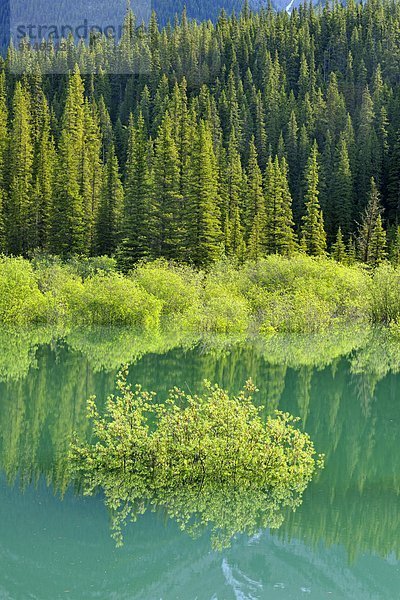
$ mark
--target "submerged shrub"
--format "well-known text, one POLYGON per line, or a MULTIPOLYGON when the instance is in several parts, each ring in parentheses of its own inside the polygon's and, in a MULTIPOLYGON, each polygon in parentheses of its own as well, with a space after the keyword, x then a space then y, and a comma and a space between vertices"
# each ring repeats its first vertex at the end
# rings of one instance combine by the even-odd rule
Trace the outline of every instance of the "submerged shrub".
POLYGON ((0 257, 0 322, 4 324, 15 325, 21 325, 45 321, 49 304, 48 298, 39 290, 37 278, 29 261, 22 258, 12 258, 0 257))
POLYGON ((295 419, 287 414, 279 413, 263 422, 258 408, 253 405, 251 394, 255 388, 250 382, 238 396, 232 397, 219 387, 206 383, 205 393, 200 396, 188 395, 178 389, 172 390, 167 401, 161 405, 154 402, 154 394, 145 393, 138 385, 133 391, 126 381, 127 372, 121 372, 117 384, 118 394, 107 399, 105 416, 100 416, 93 397, 88 404, 88 414, 92 420, 95 441, 91 444, 74 441, 71 447, 70 460, 73 474, 80 479, 86 494, 91 494, 100 487, 104 490, 106 502, 112 513, 115 538, 121 543, 121 525, 127 517, 135 519, 146 510, 147 503, 161 507, 185 529, 190 526, 193 531, 212 522, 215 545, 226 545, 237 530, 252 533, 259 527, 279 526, 284 518, 281 511, 285 507, 296 508, 301 502, 302 494, 321 462, 315 455, 314 447, 308 435, 294 427, 295 419))

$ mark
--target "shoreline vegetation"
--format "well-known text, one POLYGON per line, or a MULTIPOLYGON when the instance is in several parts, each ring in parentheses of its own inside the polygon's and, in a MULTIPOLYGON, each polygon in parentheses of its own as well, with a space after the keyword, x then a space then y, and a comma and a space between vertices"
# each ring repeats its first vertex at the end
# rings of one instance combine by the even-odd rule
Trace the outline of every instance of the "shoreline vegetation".
POLYGON ((118 272, 115 260, 107 257, 61 259, 53 256, 35 255, 32 260, 2 256, 0 260, 0 325, 20 327, 41 324, 57 326, 129 326, 143 332, 178 329, 185 332, 230 334, 321 333, 337 327, 365 324, 388 325, 395 331, 400 325, 400 270, 385 262, 372 271, 360 264, 345 265, 330 259, 299 254, 288 258, 276 255, 240 264, 231 260, 220 260, 205 270, 163 260, 140 264, 126 275, 118 272))

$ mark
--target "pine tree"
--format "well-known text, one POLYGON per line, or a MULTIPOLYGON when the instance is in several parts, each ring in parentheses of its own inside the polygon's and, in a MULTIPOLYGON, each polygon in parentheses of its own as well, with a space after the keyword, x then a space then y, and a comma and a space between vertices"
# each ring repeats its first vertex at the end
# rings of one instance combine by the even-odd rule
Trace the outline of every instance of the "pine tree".
POLYGON ((229 227, 229 237, 227 249, 228 249, 227 256, 232 256, 236 258, 240 261, 244 260, 246 253, 246 247, 244 239, 243 230, 240 217, 239 207, 236 207, 232 216, 230 220, 229 227))
POLYGON ((291 110, 286 139, 286 143, 288 166, 290 189, 292 193, 295 197, 298 197, 300 192, 298 182, 299 184, 298 159, 298 127, 296 115, 294 110, 291 110))
POLYGON ((223 238, 221 226, 218 192, 218 173, 216 157, 213 148, 211 132, 204 121, 200 121, 196 133, 191 154, 190 167, 190 177, 191 187, 189 199, 190 210, 188 236, 186 244, 187 257, 197 265, 206 265, 217 259, 221 255, 223 238))
POLYGON ((265 176, 265 240, 264 244, 267 254, 279 254, 288 255, 292 254, 295 248, 294 233, 294 226, 291 206, 292 202, 288 183, 287 172, 287 164, 284 157, 279 161, 277 156, 273 163, 270 157, 267 164, 265 176))
MULTIPOLYGON (((360 109, 359 126, 357 138, 358 153, 357 160, 357 193, 361 201, 365 200, 368 196, 369 184, 372 176, 377 181, 378 174, 377 169, 378 162, 377 159, 378 146, 376 133, 374 127, 374 122, 375 116, 373 108, 373 103, 367 86, 363 92, 361 108, 360 109)), ((359 207, 363 209, 363 205, 359 203, 359 207)))
POLYGON ((282 158, 279 164, 276 164, 276 171, 279 178, 280 200, 280 206, 278 224, 277 247, 278 254, 289 256, 295 251, 296 245, 294 231, 294 225, 292 209, 292 197, 290 191, 288 177, 288 166, 285 158, 282 158))
POLYGON ((252 227, 249 238, 247 247, 248 257, 252 260, 258 261, 264 254, 264 244, 263 227, 264 223, 260 213, 257 213, 253 221, 252 227))
POLYGON ((99 255, 107 254, 111 255, 115 252, 118 242, 120 231, 123 202, 123 189, 119 173, 118 161, 115 152, 114 144, 111 144, 108 149, 106 163, 103 172, 103 176, 99 208, 97 216, 96 227, 96 250, 99 255))
POLYGON ((355 264, 357 257, 357 250, 355 236, 351 235, 348 242, 347 249, 347 255, 346 264, 351 265, 355 264))
POLYGON ((372 177, 370 185, 370 191, 368 203, 364 211, 362 220, 359 228, 358 239, 358 252, 360 260, 369 265, 375 265, 377 261, 380 261, 385 251, 386 242, 383 243, 381 214, 382 210, 380 203, 379 193, 374 179, 372 177))
POLYGON ((85 163, 84 152, 84 127, 85 119, 83 82, 77 67, 69 79, 65 107, 62 122, 62 128, 58 151, 58 156, 54 199, 51 217, 51 251, 64 255, 72 253, 86 253, 89 245, 85 229, 85 219, 82 189, 82 168, 85 163))
POLYGON ((383 228, 381 215, 379 214, 377 218, 376 223, 372 231, 371 237, 370 248, 370 253, 369 262, 374 268, 384 261, 387 255, 386 247, 387 247, 386 233, 383 228))
POLYGON ((263 240, 265 225, 265 205, 262 181, 262 174, 258 164, 257 155, 254 139, 253 137, 250 142, 249 155, 249 160, 247 170, 247 183, 245 189, 245 223, 247 231, 247 239, 250 244, 250 237, 255 226, 259 232, 256 237, 257 243, 264 244, 263 240))
POLYGON ((26 88, 22 87, 21 83, 17 81, 13 101, 13 115, 10 136, 9 178, 10 184, 6 215, 7 219, 8 245, 9 251, 14 254, 25 254, 34 247, 35 239, 34 232, 35 224, 32 197, 33 190, 32 185, 33 152, 32 133, 30 115, 30 98, 26 88))
POLYGON ((95 229, 102 185, 102 165, 100 159, 102 143, 100 127, 97 107, 91 104, 86 100, 84 106, 84 129, 83 152, 83 161, 81 167, 81 188, 83 207, 85 238, 86 242, 85 247, 86 252, 93 253, 96 246, 95 241, 96 233, 95 229))
POLYGON ((56 153, 53 138, 51 132, 51 115, 46 97, 42 88, 42 80, 39 72, 35 72, 32 77, 31 88, 31 115, 33 150, 32 182, 33 196, 32 201, 34 209, 34 247, 47 248, 50 230, 50 214, 53 200, 54 182, 54 172, 56 160, 56 153))
POLYGON ((305 175, 306 188, 305 201, 305 213, 302 219, 301 238, 308 254, 315 256, 320 256, 325 254, 326 250, 326 237, 324 229, 323 218, 318 199, 319 193, 318 185, 319 181, 318 150, 316 140, 314 142, 308 162, 305 175))
POLYGON ((396 225, 394 229, 393 233, 391 237, 389 249, 389 259, 392 265, 396 267, 400 266, 400 226, 396 225))
POLYGON ((336 240, 331 249, 331 255, 337 262, 342 263, 346 262, 347 256, 346 247, 344 242, 341 228, 339 226, 337 233, 336 240))
POLYGON ((140 112, 136 127, 132 115, 130 118, 128 140, 128 154, 125 175, 125 191, 123 217, 121 232, 121 244, 118 254, 118 264, 125 270, 129 270, 137 261, 154 256, 155 251, 156 237, 154 220, 155 216, 155 209, 153 200, 152 178, 149 165, 149 149, 144 120, 140 112))
POLYGON ((221 218, 225 232, 225 250, 228 255, 242 253, 244 240, 243 235, 243 230, 241 222, 241 209, 244 180, 243 172, 235 130, 232 129, 229 141, 226 155, 225 168, 220 175, 220 181, 223 185, 223 195, 226 201, 222 203, 221 218))
POLYGON ((182 223, 182 197, 179 190, 179 158, 173 132, 173 126, 170 116, 166 113, 159 129, 155 145, 154 168, 154 198, 156 225, 156 255, 168 258, 177 258, 182 251, 183 240, 182 223))
POLYGON ((350 168, 350 164, 347 146, 346 142, 343 136, 342 136, 337 147, 334 166, 332 182, 332 193, 331 202, 333 207, 332 216, 333 225, 338 229, 339 227, 346 237, 350 234, 352 221, 352 207, 353 187, 352 174, 350 168))

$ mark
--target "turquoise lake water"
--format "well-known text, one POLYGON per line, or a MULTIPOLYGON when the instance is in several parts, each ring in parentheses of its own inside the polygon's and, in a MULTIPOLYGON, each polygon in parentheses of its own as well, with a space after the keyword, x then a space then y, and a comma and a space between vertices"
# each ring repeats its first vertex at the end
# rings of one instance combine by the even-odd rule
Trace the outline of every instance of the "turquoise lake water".
POLYGON ((176 335, 141 338, 125 330, 101 330, 73 332, 59 337, 48 331, 0 332, 0 599, 24 600, 29 599, 196 600, 339 599, 400 599, 400 342, 386 332, 361 331, 320 336, 275 337, 270 339, 186 338, 176 335), (71 431, 85 434, 88 424, 85 414, 86 398, 97 393, 100 405, 112 390, 119 364, 130 363, 130 380, 164 396, 174 384, 192 392, 200 391, 205 378, 236 392, 251 375, 260 391, 254 399, 266 416, 278 408, 300 416, 300 426, 310 434, 318 451, 326 454, 326 467, 306 491, 301 508, 287 515, 279 530, 262 530, 252 537, 236 534, 227 550, 213 551, 208 529, 195 539, 162 514, 148 512, 124 529, 124 546, 117 549, 110 533, 110 520, 101 494, 86 498, 71 489, 66 472, 66 458, 71 431))

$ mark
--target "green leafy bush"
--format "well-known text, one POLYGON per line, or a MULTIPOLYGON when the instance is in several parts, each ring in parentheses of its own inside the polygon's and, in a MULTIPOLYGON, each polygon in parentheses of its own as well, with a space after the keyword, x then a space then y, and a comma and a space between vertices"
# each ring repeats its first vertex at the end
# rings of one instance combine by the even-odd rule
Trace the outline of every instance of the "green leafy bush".
POLYGON ((266 331, 270 328, 274 330, 288 332, 305 332, 310 333, 324 329, 338 322, 355 321, 365 318, 368 310, 367 298, 368 276, 361 268, 344 266, 328 259, 315 259, 302 255, 298 255, 289 259, 271 255, 255 264, 249 263, 242 268, 248 282, 246 296, 248 297, 255 320, 262 323, 262 328, 266 331))
POLYGON ((79 321, 90 324, 133 325, 138 327, 153 328, 158 327, 163 303, 133 281, 118 274, 99 274, 84 280, 81 303, 74 317, 79 321))
POLYGON ((338 325, 342 326, 370 320, 375 323, 394 323, 400 319, 400 270, 383 264, 373 274, 358 266, 347 266, 325 258, 313 258, 302 255, 286 258, 275 255, 241 265, 226 260, 217 262, 204 272, 185 266, 170 264, 163 260, 141 265, 127 276, 114 272, 115 262, 107 257, 87 258, 74 258, 64 263, 60 258, 43 254, 36 254, 30 263, 23 259, 2 257, 0 278, 3 292, 0 302, 0 324, 44 321, 52 324, 72 322, 103 325, 131 325, 153 329, 161 322, 166 326, 180 327, 182 331, 220 333, 244 333, 250 331, 308 333, 319 332, 338 325))
POLYGON ((22 258, 12 258, 0 257, 0 322, 4 324, 13 325, 21 325, 45 321, 49 305, 49 300, 47 296, 41 293, 39 289, 36 275, 29 261, 22 258))
POLYGON ((400 317, 400 270, 393 267, 388 264, 383 264, 375 270, 370 286, 370 317, 372 322, 384 324, 395 323, 399 321, 400 317))
POLYGON ((66 264, 70 271, 83 279, 99 274, 108 274, 116 272, 116 261, 114 258, 107 256, 95 256, 93 257, 77 256, 69 258, 66 264))
POLYGON ((239 333, 247 330, 250 322, 250 307, 246 298, 230 288, 220 284, 211 281, 206 284, 204 292, 203 304, 200 311, 193 314, 192 323, 192 327, 199 329, 201 331, 207 331, 217 333, 239 333))
POLYGON ((121 526, 127 517, 134 519, 146 510, 148 503, 163 508, 185 529, 189 526, 193 531, 212 523, 215 546, 225 546, 237 530, 252 533, 260 526, 279 526, 283 520, 282 509, 288 507, 295 509, 301 502, 302 494, 321 462, 308 435, 294 427, 295 419, 287 414, 279 413, 263 422, 259 410, 252 402, 251 393, 256 390, 250 381, 238 396, 232 398, 225 390, 207 383, 203 396, 190 396, 176 388, 170 392, 168 400, 162 404, 155 403, 153 394, 145 393, 138 385, 134 390, 126 383, 127 371, 120 373, 117 384, 118 394, 107 399, 105 416, 99 414, 93 397, 88 404, 88 414, 93 423, 94 444, 73 442, 70 455, 72 473, 80 479, 86 494, 91 494, 100 487, 104 490, 107 505, 112 510, 114 533, 118 543, 122 543, 121 526))
POLYGON ((73 319, 84 310, 84 297, 83 299, 84 287, 81 278, 77 275, 71 272, 70 269, 58 262, 48 262, 46 261, 37 266, 36 272, 37 276, 39 289, 49 297, 49 305, 47 315, 47 322, 56 323, 60 322, 65 323, 73 319))
POLYGON ((135 269, 132 275, 133 279, 143 288, 148 292, 163 302, 162 316, 167 317, 183 316, 198 309, 200 304, 201 283, 202 275, 191 268, 167 263, 166 261, 160 260, 153 263, 144 264, 135 269))

